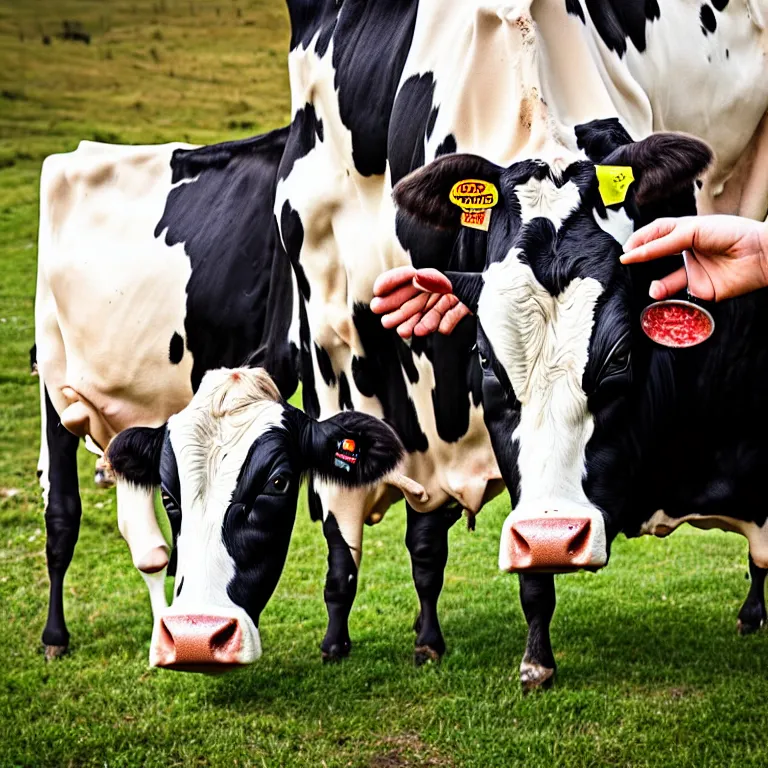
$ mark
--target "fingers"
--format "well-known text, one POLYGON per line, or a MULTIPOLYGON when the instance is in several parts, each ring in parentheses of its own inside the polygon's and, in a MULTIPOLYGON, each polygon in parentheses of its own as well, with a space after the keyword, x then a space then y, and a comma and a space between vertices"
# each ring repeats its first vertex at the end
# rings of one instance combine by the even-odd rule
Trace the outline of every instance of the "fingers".
POLYGON ((400 337, 404 339, 407 339, 411 337, 421 318, 421 313, 418 313, 413 316, 397 327, 397 332, 400 337))
POLYGON ((684 289, 687 285, 687 275, 684 267, 680 268, 663 279, 654 281, 650 284, 649 295, 654 299, 658 301, 666 299, 684 289))
POLYGON ((452 286, 448 278, 436 269, 415 270, 412 266, 407 266, 390 270, 379 276, 374 285, 374 295, 370 307, 375 314, 383 315, 381 321, 384 328, 389 329, 396 328, 401 338, 409 338, 413 335, 424 336, 439 330, 443 333, 450 333, 462 317, 470 313, 451 292, 452 286))
POLYGON ((695 228, 689 218, 673 219, 667 218, 657 220, 634 233, 624 246, 625 254, 620 258, 623 264, 639 263, 680 253, 684 250, 692 248, 695 228))
POLYGON ((404 303, 398 309, 387 314, 382 317, 382 325, 388 329, 405 324, 415 316, 418 316, 414 324, 415 325, 425 308, 431 295, 419 292, 417 295, 404 303))
POLYGON ((433 333, 438 330, 445 315, 448 312, 458 303, 458 298, 451 294, 446 295, 437 295, 438 301, 426 312, 414 329, 415 335, 420 336, 424 336, 433 333))
POLYGON ((458 324, 460 320, 467 316, 472 314, 467 306, 457 300, 456 306, 447 312, 443 318, 438 329, 441 334, 448 335, 453 331, 458 324))
MULTIPOLYGON (((404 304, 415 296, 421 295, 421 291, 412 284, 411 280, 387 295, 383 296, 374 297, 371 302, 370 307, 374 314, 386 315, 388 313, 394 312, 401 308, 404 304)), ((385 325, 385 327, 393 327, 385 325)))
POLYGON ((452 287, 450 280, 444 275, 436 269, 427 268, 419 270, 413 279, 413 285, 421 290, 433 293, 446 294, 451 293, 452 287))
POLYGON ((712 280, 706 269, 691 252, 687 252, 685 256, 685 262, 687 271, 688 289, 690 294, 701 299, 709 301, 715 300, 716 294, 715 288, 712 280))
POLYGON ((410 283, 417 271, 411 266, 404 266, 389 270, 381 274, 376 280, 373 287, 374 296, 380 297, 387 295, 405 283, 410 283))

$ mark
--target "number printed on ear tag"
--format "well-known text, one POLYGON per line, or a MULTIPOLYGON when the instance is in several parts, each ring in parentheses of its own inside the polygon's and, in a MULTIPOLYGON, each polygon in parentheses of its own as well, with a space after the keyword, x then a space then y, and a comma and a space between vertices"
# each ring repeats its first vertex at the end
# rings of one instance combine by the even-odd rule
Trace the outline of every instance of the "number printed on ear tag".
POLYGON ((499 197, 497 188, 491 182, 475 179, 466 179, 456 183, 451 190, 449 197, 450 201, 466 212, 481 211, 494 207, 498 203, 499 197))
POLYGON ((607 206, 614 205, 624 202, 626 198, 627 190, 634 180, 633 169, 628 166, 619 166, 597 165, 595 167, 599 185, 599 189, 603 203, 607 206))
POLYGON ((485 210, 477 211, 463 211, 461 217, 461 224, 466 227, 476 229, 487 232, 489 228, 491 216, 491 212, 490 208, 485 210))

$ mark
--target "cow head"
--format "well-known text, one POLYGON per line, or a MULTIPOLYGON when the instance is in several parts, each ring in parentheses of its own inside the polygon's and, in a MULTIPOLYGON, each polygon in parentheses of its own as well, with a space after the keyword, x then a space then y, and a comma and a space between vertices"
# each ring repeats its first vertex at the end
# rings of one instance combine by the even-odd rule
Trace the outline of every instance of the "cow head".
POLYGON ((611 541, 619 532, 629 504, 636 452, 631 444, 629 423, 637 419, 641 399, 633 382, 645 378, 655 352, 639 330, 639 312, 649 300, 647 293, 652 274, 620 265, 622 245, 634 228, 659 215, 690 213, 694 204, 693 183, 711 161, 710 149, 700 141, 680 134, 657 134, 634 144, 616 121, 599 121, 576 129, 580 145, 587 157, 553 155, 550 161, 531 159, 503 168, 477 156, 449 154, 403 179, 394 190, 399 210, 434 228, 458 230, 461 211, 448 198, 455 184, 465 178, 491 182, 498 190, 499 201, 492 211, 483 273, 447 273, 459 298, 478 316, 477 346, 482 369, 484 414, 498 462, 514 504, 501 535, 499 563, 502 570, 560 572, 582 568, 596 569, 607 563, 611 541), (601 188, 595 165, 631 167, 634 179, 618 202, 601 188))
POLYGON ((176 564, 175 590, 172 605, 156 620, 150 650, 151 665, 194 671, 215 671, 257 660, 261 653, 259 618, 278 583, 287 555, 302 476, 312 476, 350 488, 375 483, 393 470, 401 459, 403 449, 395 433, 379 419, 355 412, 343 412, 320 423, 282 401, 274 383, 261 368, 208 371, 191 403, 159 428, 136 427, 123 431, 112 441, 107 455, 121 481, 160 488, 174 533, 176 564))

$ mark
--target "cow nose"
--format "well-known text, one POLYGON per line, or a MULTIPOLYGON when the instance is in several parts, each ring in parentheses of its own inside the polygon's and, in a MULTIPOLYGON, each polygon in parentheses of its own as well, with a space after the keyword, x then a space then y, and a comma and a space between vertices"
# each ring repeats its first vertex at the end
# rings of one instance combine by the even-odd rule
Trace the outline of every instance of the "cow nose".
POLYGON ((160 618, 152 653, 156 666, 183 671, 192 671, 213 673, 225 671, 234 665, 239 665, 243 634, 239 619, 232 617, 204 615, 168 615, 160 618))
POLYGON ((591 536, 592 524, 590 518, 586 517, 548 518, 519 520, 512 522, 509 544, 511 568, 512 572, 535 570, 556 572, 573 570, 590 564, 591 556, 591 536))

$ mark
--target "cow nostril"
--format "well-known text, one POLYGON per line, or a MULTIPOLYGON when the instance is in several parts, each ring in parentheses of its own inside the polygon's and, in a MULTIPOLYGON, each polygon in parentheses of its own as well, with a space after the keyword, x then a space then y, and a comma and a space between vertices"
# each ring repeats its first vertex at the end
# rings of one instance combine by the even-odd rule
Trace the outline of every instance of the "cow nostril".
POLYGON ((175 642, 172 634, 166 623, 163 619, 160 619, 159 626, 159 633, 158 642, 161 647, 165 647, 167 649, 175 649, 175 642))
POLYGON ((528 542, 513 526, 511 529, 512 542, 514 546, 520 554, 525 555, 530 554, 531 550, 530 544, 528 542))
POLYGON ((569 531, 578 529, 576 534, 569 543, 568 548, 568 555, 575 555, 582 551, 586 544, 590 531, 590 526, 588 523, 580 526, 574 525, 569 525, 569 531))
POLYGON ((227 623, 224 627, 212 635, 210 641, 210 646, 213 651, 226 651, 228 647, 233 641, 237 632, 238 626, 237 620, 233 619, 227 623))

